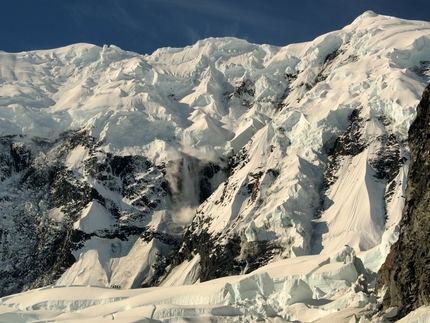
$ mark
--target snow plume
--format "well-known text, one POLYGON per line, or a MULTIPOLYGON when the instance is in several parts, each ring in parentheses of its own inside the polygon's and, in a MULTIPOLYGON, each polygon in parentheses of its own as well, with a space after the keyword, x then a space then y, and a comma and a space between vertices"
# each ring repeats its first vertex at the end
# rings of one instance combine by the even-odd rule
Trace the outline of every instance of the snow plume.
POLYGON ((213 147, 205 146, 200 147, 188 146, 181 146, 183 147, 179 150, 183 153, 191 158, 200 159, 201 163, 210 162, 217 163, 217 164, 221 162, 219 154, 215 151, 213 147))
POLYGON ((200 187, 199 183, 201 176, 201 165, 199 160, 186 154, 182 154, 181 158, 171 161, 166 167, 166 179, 169 184, 169 188, 172 196, 173 205, 174 221, 180 224, 188 224, 194 215, 195 208, 199 205, 200 187))
POLYGON ((166 170, 166 180, 168 181, 172 196, 173 203, 174 221, 180 225, 185 225, 191 222, 195 214, 196 209, 216 187, 220 183, 219 178, 214 180, 213 177, 217 171, 213 168, 223 169, 226 166, 215 146, 203 145, 194 136, 198 136, 189 132, 182 133, 181 145, 178 150, 178 155, 176 160, 170 162, 166 170), (212 169, 209 175, 206 173, 208 165, 212 169))
MULTIPOLYGON (((187 131, 186 131, 182 134, 181 143, 179 150, 181 153, 190 157, 193 157, 202 161, 217 163, 220 163, 220 155, 215 148, 218 148, 222 152, 223 149, 220 147, 216 147, 209 145, 202 145, 201 141, 193 137, 194 136, 200 137, 187 131)), ((211 135, 216 136, 210 131, 209 136, 211 135)), ((207 139, 203 140, 207 142, 207 139)))

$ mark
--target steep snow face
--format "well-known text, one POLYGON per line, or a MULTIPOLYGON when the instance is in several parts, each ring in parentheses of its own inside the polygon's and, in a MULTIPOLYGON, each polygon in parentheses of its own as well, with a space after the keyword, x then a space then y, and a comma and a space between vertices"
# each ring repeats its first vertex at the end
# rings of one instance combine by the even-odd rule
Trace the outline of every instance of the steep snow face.
MULTIPOLYGON (((372 271, 377 270, 397 234, 396 227, 400 218, 408 163, 406 136, 422 91, 430 76, 430 24, 379 16, 368 11, 343 29, 319 37, 312 42, 279 47, 251 44, 235 38, 206 39, 186 48, 164 48, 146 56, 124 51, 114 46, 74 45, 54 50, 17 53, 0 53, 0 102, 1 156, 0 163, 1 265, 4 295, 24 287, 51 283, 131 287, 192 283, 231 274, 247 273, 269 262, 284 258, 314 254, 335 255, 346 245, 363 254, 363 262, 372 271), (16 272, 27 279, 20 281, 15 280, 16 272)), ((296 288, 307 290, 299 281, 296 288)))

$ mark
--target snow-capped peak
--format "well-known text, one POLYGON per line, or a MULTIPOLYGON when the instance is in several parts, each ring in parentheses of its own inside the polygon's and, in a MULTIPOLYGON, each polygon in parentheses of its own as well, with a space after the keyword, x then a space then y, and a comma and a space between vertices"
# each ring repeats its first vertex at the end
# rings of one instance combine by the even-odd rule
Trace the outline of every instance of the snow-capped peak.
MULTIPOLYGON (((361 274, 371 280, 397 236, 409 163, 407 135, 420 96, 430 76, 430 23, 404 20, 374 14, 369 11, 341 30, 330 32, 310 42, 279 47, 253 44, 234 38, 209 38, 185 48, 162 48, 147 56, 125 51, 115 46, 72 45, 58 49, 17 53, 0 52, 0 213, 4 220, 0 226, 3 294, 46 284, 111 286, 124 288, 161 285, 192 284, 229 275, 246 275, 215 281, 204 296, 187 296, 179 289, 167 289, 176 293, 167 301, 163 288, 150 296, 154 305, 147 317, 167 318, 157 305, 165 303, 166 312, 175 307, 214 303, 212 315, 255 315, 307 321, 299 306, 283 308, 325 296, 329 307, 316 302, 312 317, 320 317, 353 304, 373 303, 361 274), (300 266, 300 270, 283 273, 278 267, 300 266), (15 281, 18 272, 23 281, 15 281)), ((62 306, 83 310, 89 303, 63 301, 62 306)), ((202 292, 198 285, 185 289, 194 295, 202 292)), ((134 303, 149 307, 147 297, 134 303)), ((112 302, 131 296, 117 293, 112 302)))

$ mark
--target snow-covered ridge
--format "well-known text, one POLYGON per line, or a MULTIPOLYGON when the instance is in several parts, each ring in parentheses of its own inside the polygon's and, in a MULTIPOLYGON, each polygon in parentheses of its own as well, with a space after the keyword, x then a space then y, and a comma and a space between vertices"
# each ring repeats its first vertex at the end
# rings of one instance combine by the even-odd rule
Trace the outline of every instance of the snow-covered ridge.
MULTIPOLYGON (((49 283, 129 287, 188 284, 232 274, 246 274, 268 263, 295 264, 303 256, 318 254, 326 260, 341 252, 347 244, 362 260, 370 283, 396 237, 403 204, 408 164, 407 132, 415 114, 415 108, 430 77, 430 23, 397 19, 366 12, 345 28, 321 36, 311 42, 280 47, 251 44, 235 38, 215 38, 203 40, 185 48, 164 48, 145 56, 121 50, 117 47, 79 44, 53 50, 0 54, 0 214, 3 218, 0 230, 4 294, 17 291, 23 286, 37 286, 49 283), (12 274, 18 270, 27 281, 15 282, 12 274), (33 263, 40 263, 42 267, 32 268, 33 263)), ((333 286, 324 291, 321 278, 309 282, 300 275, 301 280, 287 288, 305 290, 317 288, 331 295, 326 302, 334 302, 333 286)), ((286 300, 286 294, 277 290, 275 294, 263 291, 250 295, 252 303, 260 294, 286 300)), ((354 283, 358 276, 342 278, 332 286, 354 283)), ((273 315, 287 317, 278 303, 273 315)), ((211 302, 216 293, 209 295, 205 302, 211 302)), ((329 261, 323 271, 333 269, 329 261)), ((291 313, 287 319, 299 319, 291 313)))

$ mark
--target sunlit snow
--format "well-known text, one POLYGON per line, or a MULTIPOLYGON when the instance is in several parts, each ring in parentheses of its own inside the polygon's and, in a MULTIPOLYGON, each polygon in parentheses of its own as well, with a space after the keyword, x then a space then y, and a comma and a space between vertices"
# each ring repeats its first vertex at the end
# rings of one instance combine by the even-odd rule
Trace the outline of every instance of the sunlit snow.
MULTIPOLYGON (((407 160, 407 133, 429 75, 420 69, 430 58, 430 23, 397 19, 366 12, 345 28, 321 36, 311 42, 280 47, 253 44, 234 38, 206 39, 186 48, 163 48, 144 56, 122 50, 114 46, 99 47, 87 44, 79 44, 53 50, 24 52, 15 54, 0 52, 0 135, 23 134, 29 137, 54 138, 64 131, 84 127, 100 142, 99 150, 120 155, 144 155, 155 164, 167 163, 185 155, 204 160, 221 162, 244 148, 248 156, 226 182, 216 177, 213 182, 222 182, 206 201, 199 205, 194 190, 178 190, 173 210, 156 210, 147 221, 149 226, 179 235, 193 219, 215 235, 221 245, 233 233, 241 234, 245 242, 273 240, 286 248, 270 263, 252 272, 205 282, 198 282, 200 254, 172 269, 160 287, 136 289, 150 270, 157 252, 164 247, 153 241, 147 244, 134 235, 125 241, 93 237, 74 254, 77 260, 54 285, 0 298, 0 322, 219 322, 356 322, 354 315, 377 307, 377 295, 369 295, 366 290, 374 286, 374 276, 397 237, 406 184, 408 161, 401 165, 390 200, 385 205, 386 184, 376 178, 372 163, 381 147, 380 136, 395 135, 401 144, 401 156, 407 160), (335 172, 336 181, 326 190, 322 209, 320 197, 323 171, 328 162, 325 151, 350 124, 348 117, 357 109, 364 125, 359 136, 368 144, 356 155, 344 156, 335 172), (242 194, 259 172, 259 190, 251 197, 242 194), (242 95, 234 95, 240 87, 244 83, 242 95), (372 281, 364 281, 364 274, 369 274, 372 281), (205 222, 195 212, 212 220, 205 222), (318 208, 321 212, 316 220, 314 213, 318 208), (325 59, 336 51, 331 61, 325 59)), ((115 222, 95 200, 87 206, 73 227, 88 234, 113 227, 115 222)), ((66 166, 83 177, 83 162, 89 153, 79 145, 67 158, 66 166)), ((125 209, 132 203, 101 187, 91 177, 87 180, 103 194, 125 209)), ((420 309, 403 322, 428 322, 429 309, 420 309)), ((54 210, 51 217, 61 219, 61 211, 54 210)), ((187 188, 193 187, 192 178, 187 178, 187 188)))

